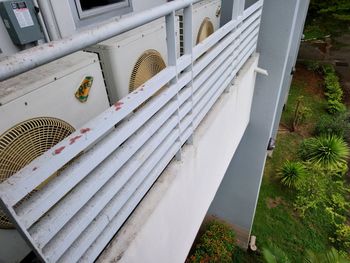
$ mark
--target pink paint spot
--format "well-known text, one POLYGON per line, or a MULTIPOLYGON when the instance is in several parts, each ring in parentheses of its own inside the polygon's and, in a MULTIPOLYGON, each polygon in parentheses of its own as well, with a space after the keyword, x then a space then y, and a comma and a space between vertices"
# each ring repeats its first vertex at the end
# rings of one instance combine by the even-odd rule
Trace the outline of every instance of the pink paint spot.
POLYGON ((114 105, 116 111, 120 110, 121 109, 123 104, 125 103, 121 102, 116 102, 114 105))
POLYGON ((65 148, 65 146, 63 146, 55 150, 53 154, 56 155, 60 154, 65 148))
POLYGON ((54 47, 54 45, 53 44, 49 44, 49 47, 54 47))
POLYGON ((75 143, 76 141, 82 137, 82 135, 77 135, 79 136, 76 136, 70 139, 70 143, 69 144, 71 145, 75 143))
POLYGON ((33 171, 37 170, 37 167, 35 167, 31 170, 33 171))
POLYGON ((89 128, 84 128, 79 131, 83 134, 84 134, 92 130, 89 128))
POLYGON ((120 102, 117 102, 113 105, 116 107, 118 107, 124 104, 125 103, 118 101, 120 102))

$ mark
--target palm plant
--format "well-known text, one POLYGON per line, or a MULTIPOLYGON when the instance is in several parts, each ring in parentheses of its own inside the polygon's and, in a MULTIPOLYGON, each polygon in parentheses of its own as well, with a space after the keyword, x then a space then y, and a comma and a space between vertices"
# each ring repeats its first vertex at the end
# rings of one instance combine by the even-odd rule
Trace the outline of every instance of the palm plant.
POLYGON ((278 174, 280 175, 281 179, 281 183, 286 186, 291 188, 295 188, 299 185, 301 180, 305 175, 306 174, 304 165, 302 163, 298 162, 289 161, 287 160, 283 165, 279 171, 278 174))
POLYGON ((336 169, 345 164, 349 155, 349 149, 347 145, 343 139, 335 135, 321 135, 321 136, 304 140, 299 150, 300 157, 304 160, 316 165, 320 165, 325 168, 336 169))

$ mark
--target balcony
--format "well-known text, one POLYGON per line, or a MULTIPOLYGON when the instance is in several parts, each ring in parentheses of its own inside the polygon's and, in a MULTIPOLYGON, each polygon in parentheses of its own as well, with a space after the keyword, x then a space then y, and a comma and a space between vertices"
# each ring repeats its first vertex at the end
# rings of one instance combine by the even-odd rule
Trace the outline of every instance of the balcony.
MULTIPOLYGON (((249 122, 259 55, 255 53, 259 31, 261 13, 263 2, 260 0, 239 14, 198 45, 192 47, 192 1, 177 1, 113 22, 102 29, 94 29, 69 40, 64 40, 15 55, 0 63, 0 78, 4 79, 30 69, 35 64, 42 64, 78 50, 72 47, 87 35, 104 31, 109 37, 165 15, 166 23, 168 58, 168 66, 138 89, 89 122, 0 185, 0 195, 2 206, 15 224, 17 229, 44 262, 91 262, 97 259, 101 262, 120 260, 124 262, 151 262, 156 254, 159 262, 179 262, 184 260, 201 223, 220 184, 249 122), (177 41, 175 37, 175 12, 179 9, 184 9, 184 55, 178 57, 176 53, 177 41), (27 199, 23 199, 67 163, 69 163, 60 174, 27 199), (56 45, 53 49, 48 45, 56 45)), ((95 42, 108 37, 100 37, 95 42)), ((88 40, 86 45, 94 43, 88 40)))

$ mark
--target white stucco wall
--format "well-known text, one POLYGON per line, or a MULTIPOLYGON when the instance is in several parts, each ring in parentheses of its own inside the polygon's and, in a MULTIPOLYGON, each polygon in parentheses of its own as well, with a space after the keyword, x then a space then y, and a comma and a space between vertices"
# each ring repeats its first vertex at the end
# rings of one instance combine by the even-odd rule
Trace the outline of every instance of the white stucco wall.
POLYGON ((129 263, 146 262, 183 262, 187 255, 199 228, 214 197, 229 164, 246 128, 249 121, 251 105, 255 82, 255 69, 259 58, 255 54, 246 64, 240 72, 235 84, 229 93, 224 93, 220 98, 195 132, 193 145, 185 145, 183 148, 181 161, 174 161, 169 165, 149 192, 101 256, 97 262, 124 262, 129 263))

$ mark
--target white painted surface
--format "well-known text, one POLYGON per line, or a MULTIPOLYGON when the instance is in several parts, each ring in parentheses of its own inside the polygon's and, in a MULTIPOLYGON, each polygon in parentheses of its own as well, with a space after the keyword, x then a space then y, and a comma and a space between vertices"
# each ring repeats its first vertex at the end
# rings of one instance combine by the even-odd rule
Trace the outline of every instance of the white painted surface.
POLYGON ((182 161, 172 161, 149 192, 101 256, 97 262, 125 262, 129 263, 138 262, 183 262, 187 255, 204 217, 224 175, 231 159, 240 141, 249 121, 251 105, 255 82, 255 69, 259 58, 255 54, 246 64, 240 72, 229 93, 224 93, 195 132, 193 145, 184 145, 182 152, 182 161))
POLYGON ((109 106, 106 90, 97 55, 83 52, 78 52, 71 55, 35 69, 0 83, 0 119, 2 120, 0 126, 0 134, 22 121, 37 117, 53 117, 61 119, 71 124, 73 127, 78 128, 97 115, 106 110, 109 106), (93 76, 94 80, 89 95, 88 100, 84 103, 79 102, 75 97, 75 93, 78 89, 81 82, 87 76, 93 76), (68 109, 71 114, 66 114, 68 109))

